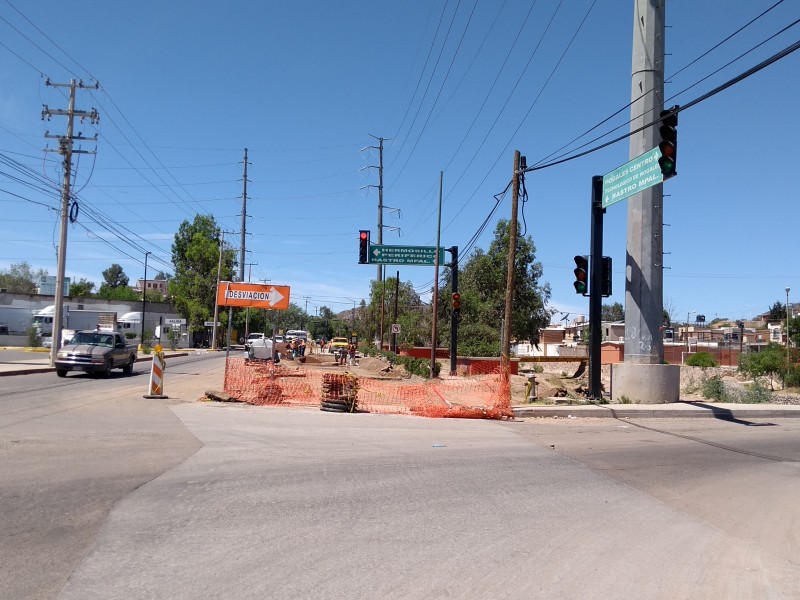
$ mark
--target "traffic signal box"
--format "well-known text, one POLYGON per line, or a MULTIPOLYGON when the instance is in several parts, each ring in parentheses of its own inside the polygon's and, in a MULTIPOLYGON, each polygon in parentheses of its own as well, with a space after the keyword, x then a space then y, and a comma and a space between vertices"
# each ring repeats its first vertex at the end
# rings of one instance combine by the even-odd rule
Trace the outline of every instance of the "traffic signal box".
POLYGON ((659 165, 661 169, 664 181, 670 178, 677 174, 676 166, 677 158, 677 136, 678 114, 679 105, 676 105, 671 108, 660 112, 661 124, 659 131, 661 140, 659 144, 659 149, 661 153, 659 160, 659 165))
POLYGON ((454 318, 458 318, 460 316, 461 304, 460 294, 457 292, 452 293, 452 313, 454 318))
POLYGON ((359 264, 368 264, 369 262, 370 230, 360 230, 359 235, 359 264))
POLYGON ((574 270, 575 280, 573 284, 576 294, 587 295, 588 291, 588 275, 589 265, 588 256, 584 255, 576 255, 574 259, 576 266, 574 270))
POLYGON ((608 297, 612 295, 612 258, 604 255, 602 258, 602 271, 601 294, 604 297, 608 297))

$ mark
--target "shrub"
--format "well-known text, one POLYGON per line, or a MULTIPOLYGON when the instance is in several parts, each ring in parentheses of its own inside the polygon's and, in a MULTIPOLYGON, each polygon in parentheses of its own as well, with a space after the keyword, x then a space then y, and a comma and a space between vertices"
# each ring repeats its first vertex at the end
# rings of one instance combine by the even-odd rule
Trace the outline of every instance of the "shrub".
POLYGON ((719 376, 713 376, 704 380, 702 384, 702 396, 705 398, 722 402, 728 399, 724 384, 719 376))
POLYGON ((698 352, 691 355, 685 362, 686 366, 699 367, 703 369, 710 367, 715 367, 719 366, 714 357, 709 352, 698 352))
POLYGON ((37 348, 42 346, 42 342, 39 330, 33 327, 28 327, 26 331, 27 335, 27 343, 29 347, 37 348))
POLYGON ((746 386, 746 390, 741 398, 741 402, 746 403, 769 403, 772 399, 772 394, 767 388, 756 381, 753 384, 746 386))
POLYGON ((793 365, 787 372, 785 378, 785 387, 791 387, 796 388, 800 387, 800 365, 793 365))

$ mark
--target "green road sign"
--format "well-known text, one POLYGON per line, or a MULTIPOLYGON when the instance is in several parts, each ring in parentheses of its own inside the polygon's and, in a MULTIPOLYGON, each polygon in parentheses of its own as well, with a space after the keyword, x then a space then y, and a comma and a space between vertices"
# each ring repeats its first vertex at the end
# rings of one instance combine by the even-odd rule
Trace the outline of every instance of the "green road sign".
POLYGON ((602 207, 605 208, 630 196, 663 182, 663 175, 658 161, 661 156, 660 150, 656 147, 622 166, 603 176, 602 207))
MULTIPOLYGON (((371 245, 369 253, 370 264, 418 265, 432 266, 435 264, 436 248, 431 246, 401 246, 371 245)), ((439 248, 439 264, 442 265, 444 261, 444 247, 439 248)))

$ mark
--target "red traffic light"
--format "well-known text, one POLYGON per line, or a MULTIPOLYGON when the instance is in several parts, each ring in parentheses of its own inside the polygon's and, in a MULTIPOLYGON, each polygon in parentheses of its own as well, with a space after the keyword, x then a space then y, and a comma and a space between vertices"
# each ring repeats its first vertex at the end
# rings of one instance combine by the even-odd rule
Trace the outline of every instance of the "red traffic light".
POLYGON ((370 230, 359 230, 359 264, 369 264, 370 230))
POLYGON ((461 304, 460 295, 457 291, 452 294, 452 307, 454 310, 458 310, 461 308, 461 304))

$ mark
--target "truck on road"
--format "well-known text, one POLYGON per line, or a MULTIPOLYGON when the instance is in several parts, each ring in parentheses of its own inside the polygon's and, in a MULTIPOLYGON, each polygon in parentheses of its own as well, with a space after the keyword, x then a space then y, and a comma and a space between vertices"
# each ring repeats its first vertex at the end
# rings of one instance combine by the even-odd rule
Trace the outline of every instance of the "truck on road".
POLYGON ((55 363, 57 377, 65 377, 69 371, 76 370, 93 373, 98 373, 105 377, 109 377, 112 369, 120 368, 125 375, 131 375, 137 356, 136 349, 128 346, 124 336, 118 332, 94 330, 77 331, 69 342, 57 352, 55 363))
MULTIPOLYGON (((62 320, 62 328, 73 330, 95 329, 97 328, 114 331, 117 327, 117 312, 77 309, 70 309, 69 305, 64 305, 62 320)), ((55 305, 51 305, 33 313, 33 325, 38 331, 40 336, 52 336, 55 311, 55 305)))

